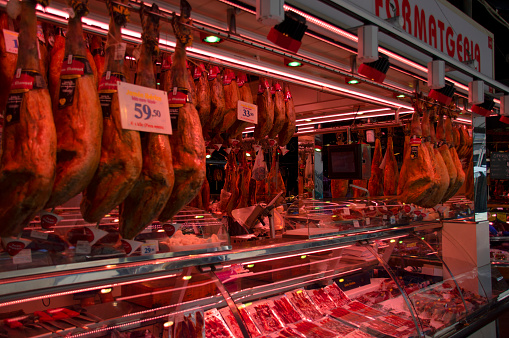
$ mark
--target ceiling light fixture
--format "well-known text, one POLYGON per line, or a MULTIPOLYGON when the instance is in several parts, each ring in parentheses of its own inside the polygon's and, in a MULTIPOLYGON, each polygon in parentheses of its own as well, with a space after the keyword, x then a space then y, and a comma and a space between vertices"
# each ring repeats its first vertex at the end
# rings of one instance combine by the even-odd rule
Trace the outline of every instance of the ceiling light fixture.
POLYGON ((345 83, 349 84, 350 85, 358 84, 361 82, 358 79, 350 77, 346 77, 348 78, 345 78, 345 83))
POLYGON ((395 97, 399 98, 403 98, 407 97, 403 94, 400 94, 395 97))
POLYGON ((291 60, 291 61, 284 63, 287 65, 285 66, 292 67, 300 67, 304 64, 300 63, 302 62, 296 61, 291 60))

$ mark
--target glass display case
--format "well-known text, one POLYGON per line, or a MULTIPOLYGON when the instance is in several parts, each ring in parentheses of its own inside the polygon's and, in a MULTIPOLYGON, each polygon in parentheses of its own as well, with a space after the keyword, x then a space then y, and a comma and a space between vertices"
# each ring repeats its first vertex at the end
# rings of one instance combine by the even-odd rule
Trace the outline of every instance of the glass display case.
MULTIPOLYGON (((84 261, 20 270, 0 272, 0 305, 3 324, 0 328, 0 335, 14 337, 72 337, 133 336, 192 337, 385 337, 464 336, 494 320, 490 316, 507 307, 509 291, 496 266, 479 266, 468 253, 468 248, 457 246, 440 221, 426 222, 410 219, 403 225, 377 225, 376 229, 364 226, 314 238, 285 238, 267 239, 233 244, 232 251, 184 251, 186 255, 168 252, 84 261)), ((183 235, 200 224, 192 224, 198 215, 190 211, 190 215, 180 222, 183 235)), ((331 202, 320 205, 332 218, 334 210, 331 202)), ((307 220, 300 225, 307 228, 307 220)))

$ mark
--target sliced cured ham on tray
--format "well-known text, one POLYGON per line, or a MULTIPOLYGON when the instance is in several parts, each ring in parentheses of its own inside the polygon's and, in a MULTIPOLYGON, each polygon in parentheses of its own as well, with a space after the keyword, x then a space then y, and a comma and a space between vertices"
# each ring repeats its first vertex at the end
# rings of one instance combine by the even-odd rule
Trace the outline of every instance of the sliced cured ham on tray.
POLYGON ((283 296, 272 299, 272 308, 273 310, 283 322, 286 325, 294 323, 299 321, 303 319, 303 317, 294 307, 291 303, 286 296, 283 296))
POLYGON ((338 307, 342 306, 348 303, 350 300, 346 294, 334 283, 325 287, 324 286, 324 290, 328 295, 334 302, 338 307))
POLYGON ((205 312, 205 338, 236 338, 230 330, 217 309, 213 308, 205 312))
POLYGON ((261 330, 265 334, 269 334, 276 331, 283 329, 283 325, 281 321, 278 317, 272 310, 270 306, 270 301, 265 301, 259 302, 253 304, 247 308, 251 316, 261 330))
POLYGON ((298 309, 305 318, 311 320, 317 320, 323 316, 319 309, 315 305, 308 296, 306 292, 302 288, 285 294, 294 306, 298 309))
POLYGON ((317 325, 311 322, 305 320, 296 324, 295 325, 296 329, 303 334, 308 338, 334 338, 338 335, 317 325))
POLYGON ((336 303, 332 300, 324 289, 315 289, 313 290, 309 290, 307 291, 309 296, 318 308, 323 312, 336 307, 336 303))
POLYGON ((317 322, 319 326, 336 333, 340 335, 340 337, 342 337, 356 330, 356 329, 350 326, 344 324, 339 321, 329 317, 327 317, 317 322))
POLYGON ((358 301, 353 301, 344 306, 344 307, 350 310, 373 318, 385 315, 387 314, 383 312, 375 309, 364 304, 358 301))
POLYGON ((338 308, 331 310, 330 313, 333 317, 345 322, 356 327, 360 327, 361 324, 371 321, 372 319, 357 313, 349 311, 349 310, 342 308, 338 308))

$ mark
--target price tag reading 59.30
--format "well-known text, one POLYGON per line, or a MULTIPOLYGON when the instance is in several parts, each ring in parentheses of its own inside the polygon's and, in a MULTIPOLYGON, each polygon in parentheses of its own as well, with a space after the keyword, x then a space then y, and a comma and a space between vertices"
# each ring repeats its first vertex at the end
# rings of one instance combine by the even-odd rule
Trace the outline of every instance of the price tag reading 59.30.
POLYGON ((118 93, 122 127, 124 129, 134 130, 164 134, 172 134, 171 120, 169 113, 168 101, 166 92, 154 89, 131 84, 124 82, 118 82, 118 93))

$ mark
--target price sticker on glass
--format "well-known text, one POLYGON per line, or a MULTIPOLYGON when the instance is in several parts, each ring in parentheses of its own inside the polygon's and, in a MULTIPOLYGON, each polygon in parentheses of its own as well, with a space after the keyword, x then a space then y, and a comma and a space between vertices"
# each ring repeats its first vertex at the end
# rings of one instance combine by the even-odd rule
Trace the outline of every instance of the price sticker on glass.
POLYGON ((237 119, 243 121, 255 124, 258 122, 257 105, 242 101, 239 100, 238 102, 237 119))
POLYGON ((172 134, 172 129, 169 111, 167 93, 163 91, 136 85, 131 84, 124 82, 117 82, 118 86, 119 108, 120 106, 122 128, 132 130, 164 134, 172 134))

